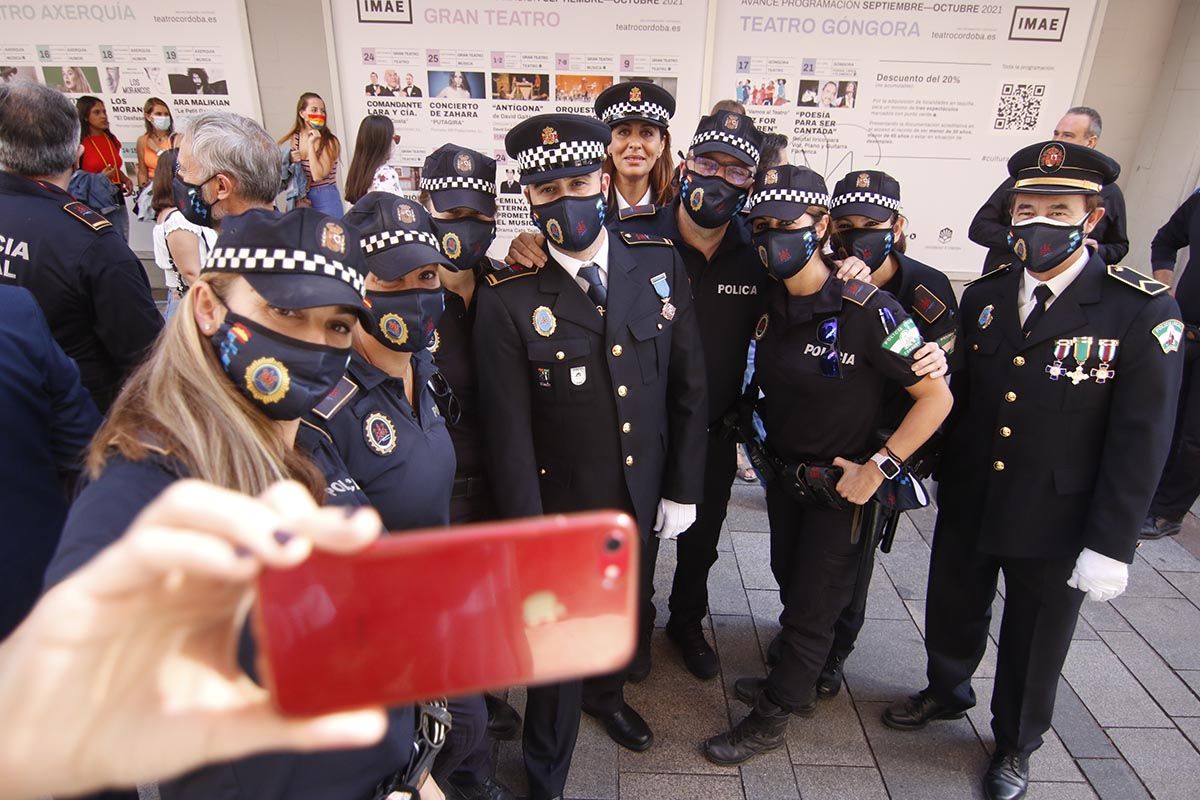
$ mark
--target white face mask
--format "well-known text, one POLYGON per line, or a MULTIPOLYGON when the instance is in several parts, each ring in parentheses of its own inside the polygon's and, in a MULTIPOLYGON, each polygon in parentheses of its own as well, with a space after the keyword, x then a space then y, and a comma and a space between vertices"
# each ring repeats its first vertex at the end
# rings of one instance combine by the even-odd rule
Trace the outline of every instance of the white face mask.
POLYGON ((1082 227, 1087 219, 1088 215, 1086 215, 1077 222, 1073 223, 1060 220, 1054 220, 1047 217, 1041 216, 1036 217, 1025 220, 1019 222, 1015 220, 1011 223, 1013 227, 1019 227, 1036 223, 1051 225, 1062 227, 1082 227))
POLYGON ((172 118, 168 115, 152 115, 151 120, 153 127, 160 131, 166 131, 170 129, 172 124, 172 118))

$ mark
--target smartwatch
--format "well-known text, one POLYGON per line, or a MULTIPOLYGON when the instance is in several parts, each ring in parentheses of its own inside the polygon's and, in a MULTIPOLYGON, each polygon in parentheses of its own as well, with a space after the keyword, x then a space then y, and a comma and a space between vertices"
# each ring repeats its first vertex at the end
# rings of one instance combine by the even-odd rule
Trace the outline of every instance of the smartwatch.
POLYGON ((901 473, 901 465, 893 458, 889 455, 882 453, 876 453, 870 459, 877 467, 886 479, 894 479, 901 473))

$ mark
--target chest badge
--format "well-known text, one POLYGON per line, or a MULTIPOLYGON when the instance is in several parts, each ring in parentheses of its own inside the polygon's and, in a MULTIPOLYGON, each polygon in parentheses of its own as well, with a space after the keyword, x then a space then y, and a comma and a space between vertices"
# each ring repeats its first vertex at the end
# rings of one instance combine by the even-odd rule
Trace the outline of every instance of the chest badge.
POLYGON ((982 309, 978 318, 978 326, 981 330, 989 327, 993 320, 994 312, 994 305, 990 304, 982 309))
POLYGON ((1073 343, 1073 339, 1060 339, 1055 341, 1054 352, 1054 359, 1053 363, 1045 367, 1045 371, 1049 376, 1052 381, 1056 381, 1067 372, 1066 368, 1063 366, 1063 362, 1070 354, 1073 343))
POLYGON ((764 337, 768 327, 769 321, 769 313, 763 313, 756 325, 754 332, 754 337, 755 341, 759 341, 764 337))
POLYGON ((676 313, 676 308, 671 302, 671 289, 669 282, 665 273, 660 273, 650 279, 652 285, 662 304, 661 315, 669 321, 673 319, 676 313))
POLYGON ((397 444, 396 429, 390 418, 381 412, 372 412, 365 417, 363 428, 364 438, 369 448, 378 455, 383 456, 391 454, 396 448, 397 444))
POLYGON ((1084 370, 1084 366, 1090 357, 1094 339, 1088 336, 1074 338, 1073 356, 1076 362, 1076 368, 1072 371, 1065 374, 1075 386, 1089 379, 1090 375, 1084 370))
POLYGON ((544 337, 549 337, 556 331, 557 325, 557 321, 555 316, 549 308, 545 306, 539 306, 534 311, 532 315, 532 325, 535 332, 544 337))
POLYGON ((1095 379, 1097 384, 1103 384, 1115 377, 1115 372, 1110 365, 1115 360, 1119 346, 1119 340, 1113 339, 1100 339, 1097 343, 1097 355, 1100 362, 1098 367, 1091 370, 1090 375, 1095 379))
POLYGON ((542 367, 537 367, 535 370, 535 378, 539 387, 546 388, 550 388, 552 385, 550 368, 542 367))
POLYGON ((570 379, 573 386, 581 386, 586 382, 587 378, 586 367, 582 366, 570 368, 570 379))

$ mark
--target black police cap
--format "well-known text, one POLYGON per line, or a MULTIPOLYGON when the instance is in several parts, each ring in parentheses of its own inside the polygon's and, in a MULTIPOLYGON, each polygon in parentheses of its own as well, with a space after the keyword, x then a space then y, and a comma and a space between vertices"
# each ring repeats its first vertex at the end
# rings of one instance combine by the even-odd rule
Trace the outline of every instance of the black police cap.
POLYGON ((835 184, 831 200, 831 216, 836 218, 854 215, 862 215, 878 222, 884 222, 890 220, 893 214, 900 214, 900 183, 885 172, 873 170, 850 172, 835 184))
POLYGON ((676 100, 666 89, 648 81, 629 81, 612 85, 599 94, 594 105, 596 116, 609 126, 614 127, 624 122, 641 121, 666 129, 676 109, 676 100))
POLYGON ((1008 161, 1008 172, 1015 182, 1012 192, 1035 194, 1098 194, 1103 186, 1116 182, 1121 169, 1117 162, 1095 149, 1067 142, 1047 141, 1029 145, 1016 152, 1008 161))
POLYGON ((543 114, 524 120, 509 131, 505 139, 506 153, 518 161, 521 184, 541 183, 589 173, 599 169, 604 160, 611 137, 611 130, 607 125, 592 117, 572 114, 543 114))
POLYGON ((769 217, 782 220, 795 220, 802 216, 810 206, 829 207, 830 199, 825 181, 819 174, 806 167, 788 164, 768 168, 757 175, 753 191, 748 200, 748 218, 769 217))
POLYGON ((474 150, 454 144, 445 144, 426 157, 421 173, 420 188, 429 193, 434 208, 441 213, 454 208, 465 207, 489 216, 495 216, 496 174, 496 161, 474 150))
POLYGON ((761 153, 763 136, 748 116, 729 111, 719 111, 701 119, 689 148, 693 154, 698 155, 713 152, 720 152, 735 157, 751 166, 757 166, 761 153))
POLYGON ((234 273, 243 276, 270 305, 285 309, 300 309, 337 305, 353 307, 361 318, 369 322, 369 314, 363 304, 367 271, 357 235, 340 221, 311 208, 300 208, 282 215, 272 210, 252 210, 222 220, 221 231, 201 272, 234 273))
POLYGON ((390 281, 398 279, 422 266, 436 264, 455 270, 456 266, 442 254, 429 214, 419 203, 387 192, 374 191, 368 193, 358 200, 345 216, 345 220, 358 234, 368 270, 382 280, 390 281))

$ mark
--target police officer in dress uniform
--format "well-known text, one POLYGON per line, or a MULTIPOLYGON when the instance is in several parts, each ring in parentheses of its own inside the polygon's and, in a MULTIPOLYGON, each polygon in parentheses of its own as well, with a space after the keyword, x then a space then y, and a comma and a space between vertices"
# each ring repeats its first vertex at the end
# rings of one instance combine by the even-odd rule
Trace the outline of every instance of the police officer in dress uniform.
POLYGON ((832 644, 834 623, 851 598, 863 548, 870 545, 858 532, 862 506, 934 432, 951 407, 950 391, 943 380, 913 373, 914 355, 923 343, 917 326, 893 297, 867 282, 839 280, 823 251, 831 229, 828 192, 823 178, 807 168, 784 164, 758 176, 750 214, 755 250, 775 282, 770 288, 767 311, 756 327, 755 382, 764 395, 758 403, 774 468, 765 483, 771 538, 771 569, 783 592, 782 639, 778 660, 766 679, 742 678, 734 682, 737 697, 752 706, 751 713, 734 728, 705 742, 705 756, 714 763, 732 766, 783 744, 790 715, 811 716, 816 706, 816 681, 832 644), (876 427, 889 381, 904 386, 916 402, 881 448, 876 427))
MULTIPOLYGON (((841 257, 857 256, 871 269, 870 282, 895 297, 917 326, 926 345, 915 354, 919 359, 925 348, 941 348, 952 370, 961 360, 961 350, 956 348, 959 326, 957 301, 949 280, 940 270, 905 255, 905 221, 901 214, 899 182, 885 172, 867 170, 848 173, 835 186, 830 206, 833 223, 832 248, 841 257)), ((864 550, 853 598, 837 621, 833 645, 817 684, 818 697, 833 697, 840 690, 845 659, 850 654, 865 621, 866 601, 873 568, 875 547, 869 545, 864 550)), ((883 431, 894 430, 912 405, 910 395, 894 382, 887 387, 882 422, 883 431)), ((880 541, 885 523, 896 524, 876 508, 873 513, 863 515, 864 525, 873 523, 871 531, 864 528, 862 535, 872 542, 880 541)), ((927 477, 931 459, 923 459, 922 474, 927 477)), ((941 378, 942 370, 930 374, 941 378)))
MULTIPOLYGON (((610 234, 604 227, 606 178, 600 173, 610 129, 598 120, 574 115, 538 115, 519 124, 506 137, 506 151, 519 161, 533 220, 548 240, 550 262, 538 269, 511 268, 489 274, 478 294, 474 341, 482 407, 504 412, 484 428, 485 458, 499 511, 505 517, 606 508, 622 509, 634 515, 643 534, 642 636, 647 639, 652 618, 646 611, 658 542, 651 529, 670 539, 691 524, 700 495, 707 409, 700 337, 684 268, 673 248, 659 236, 610 234)), ((562 794, 577 733, 581 695, 580 683, 530 687, 524 734, 524 749, 532 799, 547 800, 562 794)), ((629 749, 643 750, 652 744, 652 731, 622 697, 623 673, 589 680, 583 708, 603 722, 610 736, 629 749)))
MULTIPOLYGON (((390 532, 449 525, 451 490, 456 478, 454 450, 435 387, 445 385, 429 349, 444 307, 438 269, 452 264, 441 252, 428 213, 416 202, 381 191, 364 194, 343 219, 360 237, 368 271, 366 297, 373 322, 357 329, 349 366, 336 389, 313 410, 311 419, 328 433, 351 474, 380 514, 390 532)), ((491 744, 486 735, 487 710, 481 694, 449 700, 453 724, 432 772, 439 785, 448 785, 451 773, 468 766, 459 794, 472 798, 512 798, 511 793, 491 777, 491 744)))
POLYGON ((920 729, 932 720, 960 718, 975 702, 970 680, 984 653, 998 574, 1003 570, 1006 592, 992 705, 996 749, 983 783, 987 798, 1022 798, 1028 786, 1028 761, 1051 723, 1057 684, 1085 594, 1094 600, 1110 600, 1124 590, 1140 527, 1168 450, 1174 409, 1181 380, 1183 325, 1166 286, 1126 267, 1107 265, 1082 244, 1103 214, 1100 190, 1117 178, 1117 163, 1093 149, 1051 140, 1021 149, 1008 162, 1014 185, 1010 239, 1015 261, 970 284, 962 299, 964 366, 951 378, 956 402, 940 469, 939 508, 931 560, 926 617, 927 688, 884 712, 884 723, 900 730, 920 729))
POLYGON ((597 96, 594 106, 596 116, 609 126, 613 133, 605 168, 613 183, 607 197, 607 222, 614 222, 619 211, 636 205, 644 209, 665 204, 667 199, 656 195, 655 177, 670 178, 671 166, 669 124, 676 108, 675 98, 664 88, 648 81, 626 81, 612 85, 597 96), (666 160, 659 168, 659 160, 666 160))
POLYGON ((0 147, 5 162, 0 163, 0 283, 27 288, 37 300, 59 345, 78 365, 82 381, 102 413, 107 411, 128 375, 139 364, 164 324, 151 296, 150 285, 143 267, 121 236, 105 218, 70 195, 66 189, 79 153, 79 120, 71 103, 58 91, 29 81, 0 84, 0 147))
POLYGON ((1169 457, 1141 532, 1142 539, 1156 539, 1180 533, 1183 519, 1200 494, 1200 370, 1196 367, 1200 356, 1200 190, 1192 194, 1157 232, 1151 243, 1151 261, 1154 277, 1170 284, 1178 251, 1181 247, 1191 247, 1191 256, 1174 293, 1180 308, 1185 330, 1183 349, 1185 354, 1184 377, 1179 401, 1175 432, 1169 457))

